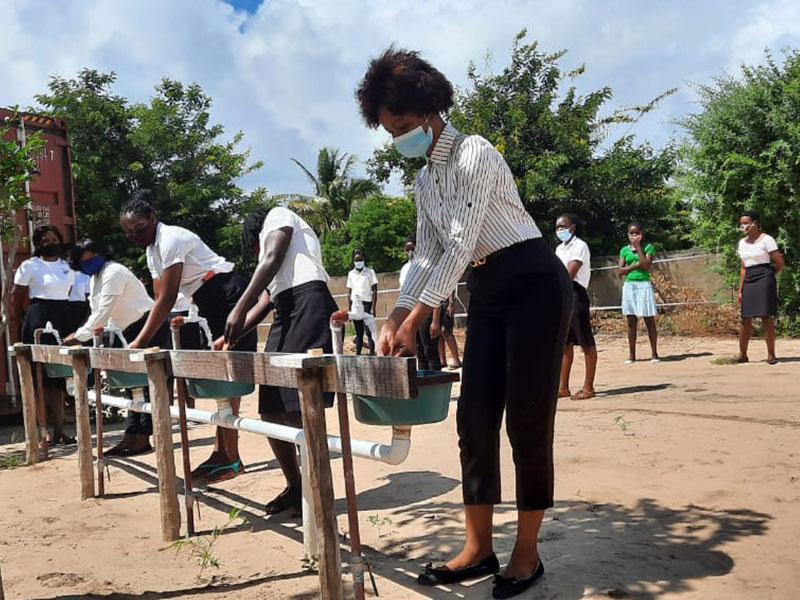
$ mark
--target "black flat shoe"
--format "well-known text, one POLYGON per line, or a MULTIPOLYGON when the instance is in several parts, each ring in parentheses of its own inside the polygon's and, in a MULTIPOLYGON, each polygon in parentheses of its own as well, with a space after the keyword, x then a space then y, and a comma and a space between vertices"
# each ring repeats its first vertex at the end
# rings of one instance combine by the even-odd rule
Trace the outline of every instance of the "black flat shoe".
POLYGON ((495 575, 492 597, 499 600, 510 598, 524 592, 532 586, 544 573, 544 568, 543 564, 540 560, 531 576, 523 580, 518 580, 515 578, 509 578, 499 575, 495 575))
POLYGON ((433 586, 445 584, 450 584, 472 579, 483 577, 497 573, 500 567, 499 562, 494 553, 477 563, 458 569, 452 570, 445 566, 437 567, 432 567, 431 563, 425 566, 423 573, 418 576, 417 583, 424 586, 433 586))
POLYGON ((302 496, 302 491, 293 488, 287 487, 276 497, 265 505, 265 511, 267 515, 275 515, 290 509, 293 509, 292 517, 302 512, 301 504, 302 496))

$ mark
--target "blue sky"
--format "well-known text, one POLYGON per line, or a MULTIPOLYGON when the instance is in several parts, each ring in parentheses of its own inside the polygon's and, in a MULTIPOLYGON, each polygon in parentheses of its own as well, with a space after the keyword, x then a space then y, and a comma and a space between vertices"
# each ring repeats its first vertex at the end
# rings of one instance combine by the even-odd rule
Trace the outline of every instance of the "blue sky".
POLYGON ((609 85, 615 93, 607 108, 646 102, 668 88, 681 88, 631 130, 640 139, 661 146, 680 133, 672 121, 696 108, 690 82, 707 82, 713 76, 736 72, 741 63, 763 63, 765 47, 779 55, 780 48, 800 46, 800 3, 795 0, 759 0, 643 2, 632 0, 327 0, 156 0, 49 0, 47 10, 25 0, 2 0, 4 25, 0 43, 0 105, 30 105, 53 73, 69 77, 85 66, 118 73, 117 92, 137 101, 147 99, 161 76, 197 82, 214 98, 213 118, 225 126, 228 134, 245 131, 244 143, 266 166, 241 182, 247 189, 263 184, 272 193, 309 192, 308 183, 290 157, 313 166, 318 148, 329 145, 366 159, 388 136, 362 126, 352 94, 369 58, 393 42, 420 51, 458 85, 466 85, 466 71, 471 60, 485 70, 487 53, 495 70, 506 64, 512 39, 524 27, 545 51, 570 49, 562 63, 566 69, 585 64, 588 71, 576 83, 583 92, 609 85))

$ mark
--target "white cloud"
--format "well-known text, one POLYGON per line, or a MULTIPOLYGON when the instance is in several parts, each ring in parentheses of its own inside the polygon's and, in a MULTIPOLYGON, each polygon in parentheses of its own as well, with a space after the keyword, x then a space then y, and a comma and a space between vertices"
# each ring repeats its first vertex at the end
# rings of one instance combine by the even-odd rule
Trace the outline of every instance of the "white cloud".
MULTIPOLYGON (((624 0, 593 2, 586 0, 496 0, 408 0, 268 0, 252 15, 236 11, 221 0, 138 0, 134 2, 109 2, 105 0, 50 0, 46 10, 25 0, 3 0, 3 35, 0 39, 0 105, 33 104, 33 95, 44 91, 49 74, 72 76, 83 66, 118 72, 118 92, 134 100, 145 100, 162 76, 198 82, 214 99, 213 117, 231 132, 242 129, 255 158, 265 160, 266 167, 243 182, 247 188, 262 184, 274 192, 306 191, 308 184, 289 156, 313 165, 318 147, 330 145, 366 158, 385 138, 384 133, 367 130, 360 121, 352 94, 369 58, 391 43, 420 50, 458 85, 466 85, 466 70, 470 60, 480 64, 488 51, 496 68, 505 65, 513 37, 522 27, 548 51, 570 48, 564 64, 567 69, 586 62, 589 71, 578 83, 583 91, 610 85, 615 91, 615 104, 633 104, 647 101, 665 89, 708 78, 739 63, 761 61, 765 45, 775 49, 798 41, 800 6, 790 0, 768 0, 754 8, 748 1, 647 3, 624 0)), ((669 120, 691 109, 692 92, 685 88, 635 128, 637 135, 662 145, 675 131, 669 120)))

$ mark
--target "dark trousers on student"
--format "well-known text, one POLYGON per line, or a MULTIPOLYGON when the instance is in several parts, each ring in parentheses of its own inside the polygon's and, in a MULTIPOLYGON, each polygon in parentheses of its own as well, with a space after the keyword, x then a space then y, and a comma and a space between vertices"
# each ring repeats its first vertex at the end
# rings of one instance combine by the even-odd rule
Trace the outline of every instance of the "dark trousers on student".
MULTIPOLYGON (((374 353, 375 347, 375 343, 368 328, 365 330, 364 320, 354 320, 353 321, 356 333, 355 341, 356 351, 356 355, 360 355, 363 348, 363 338, 366 330, 368 340, 368 345, 370 353, 374 353)), ((363 302, 363 305, 365 313, 371 314, 373 303, 371 302, 363 302)))
POLYGON ((418 330, 417 335, 417 348, 418 370, 426 370, 437 371, 442 369, 438 345, 438 339, 432 339, 430 333, 433 316, 432 314, 427 317, 418 330))
POLYGON ((467 335, 463 363, 462 391, 457 410, 457 420, 465 504, 487 505, 501 503, 499 437, 503 413, 507 411, 506 428, 512 448, 516 474, 516 501, 518 510, 540 510, 553 506, 553 434, 560 367, 570 320, 573 298, 572 287, 565 269, 553 252, 540 238, 513 245, 472 270, 467 285, 471 294, 467 320, 467 335))

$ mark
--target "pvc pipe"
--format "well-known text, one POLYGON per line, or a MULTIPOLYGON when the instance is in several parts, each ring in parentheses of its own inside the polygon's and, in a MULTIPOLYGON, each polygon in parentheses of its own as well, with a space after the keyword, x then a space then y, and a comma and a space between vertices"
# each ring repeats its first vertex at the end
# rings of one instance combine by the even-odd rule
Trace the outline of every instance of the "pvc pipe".
MULTIPOLYGON (((187 419, 195 422, 208 423, 252 433, 271 438, 289 442, 302 447, 306 441, 303 430, 279 424, 233 415, 231 410, 212 412, 187 407, 186 412, 187 419)), ((401 464, 407 457, 411 446, 410 427, 393 427, 393 432, 391 445, 352 439, 353 455, 393 465, 401 464)), ((139 399, 130 400, 126 398, 102 394, 101 400, 104 405, 141 412, 152 413, 152 405, 139 399)), ((328 449, 341 454, 341 440, 339 436, 328 435, 328 449)), ((173 418, 179 418, 179 408, 171 405, 170 412, 173 418)), ((95 400, 95 391, 88 391, 89 400, 95 400)))

